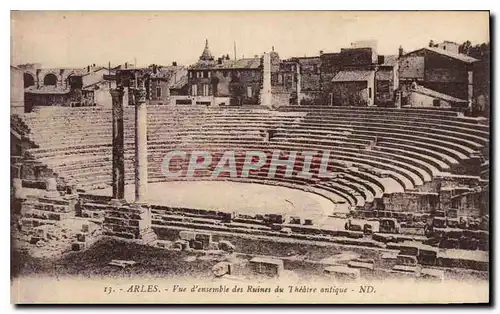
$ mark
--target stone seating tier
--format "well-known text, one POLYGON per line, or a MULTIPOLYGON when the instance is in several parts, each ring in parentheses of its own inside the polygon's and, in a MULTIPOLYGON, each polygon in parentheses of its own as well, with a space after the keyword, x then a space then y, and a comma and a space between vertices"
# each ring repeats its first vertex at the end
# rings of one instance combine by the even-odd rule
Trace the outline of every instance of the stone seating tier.
MULTIPOLYGON (((431 180, 442 171, 448 171, 479 151, 489 142, 489 126, 479 119, 458 116, 455 112, 430 110, 401 109, 289 107, 274 111, 230 108, 226 109, 148 106, 149 180, 158 182, 165 179, 161 171, 163 156, 169 150, 177 149, 224 150, 228 149, 243 150, 330 150, 345 174, 345 178, 315 184, 322 189, 334 189, 351 203, 361 204, 365 201, 370 202, 392 191, 411 190, 431 180), (277 130, 269 141, 265 141, 265 130, 277 130)), ((31 157, 46 164, 62 177, 75 182, 82 188, 92 188, 109 184, 111 180, 111 109, 93 108, 68 108, 41 110, 22 116, 31 133, 30 137, 40 147, 29 150, 31 157)), ((124 111, 126 176, 127 182, 133 182, 134 108, 126 107, 124 111)), ((263 169, 253 180, 266 180, 263 169)), ((296 185, 316 185, 312 182, 300 182, 287 182, 296 185)), ((281 184, 285 184, 286 178, 279 178, 281 184)))

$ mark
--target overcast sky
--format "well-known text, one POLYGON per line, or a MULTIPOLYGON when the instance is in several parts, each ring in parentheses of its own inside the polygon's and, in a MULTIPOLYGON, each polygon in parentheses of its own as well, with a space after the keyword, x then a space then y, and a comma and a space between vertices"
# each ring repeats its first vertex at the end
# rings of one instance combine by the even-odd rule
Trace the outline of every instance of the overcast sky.
POLYGON ((296 12, 277 11, 249 12, 72 12, 53 11, 49 12, 12 12, 12 46, 11 63, 15 65, 30 62, 42 63, 42 67, 82 67, 94 63, 102 65, 133 62, 136 57, 138 65, 159 64, 169 65, 173 61, 186 65, 195 62, 201 53, 207 38, 214 57, 229 53, 233 57, 233 43, 236 42, 237 55, 248 57, 268 51, 273 45, 282 58, 318 55, 319 51, 335 52, 355 41, 377 39, 379 54, 396 54, 400 45, 408 52, 428 44, 430 38, 436 42, 448 40, 460 43, 469 40, 475 44, 489 41, 489 18, 487 12, 339 12, 316 11, 296 12))

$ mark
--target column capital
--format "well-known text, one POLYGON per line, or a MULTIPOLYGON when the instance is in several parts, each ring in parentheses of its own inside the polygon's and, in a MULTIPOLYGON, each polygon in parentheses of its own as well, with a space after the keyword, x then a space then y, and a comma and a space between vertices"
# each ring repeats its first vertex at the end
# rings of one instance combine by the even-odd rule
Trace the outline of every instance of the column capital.
POLYGON ((136 104, 146 103, 146 89, 141 87, 142 88, 137 88, 133 90, 136 102, 136 104))
POLYGON ((123 97, 124 93, 124 91, 123 87, 119 87, 117 88, 111 88, 109 91, 112 97, 114 98, 123 97))

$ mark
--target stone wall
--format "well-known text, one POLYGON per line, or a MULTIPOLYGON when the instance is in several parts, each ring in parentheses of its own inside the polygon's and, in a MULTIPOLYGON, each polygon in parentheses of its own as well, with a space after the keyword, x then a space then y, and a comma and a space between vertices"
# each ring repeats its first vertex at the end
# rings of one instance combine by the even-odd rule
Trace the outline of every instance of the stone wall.
POLYGON ((17 68, 11 66, 10 69, 11 91, 10 95, 11 107, 11 113, 24 113, 24 89, 23 76, 23 72, 17 68))
POLYGON ((103 223, 103 235, 112 236, 130 240, 137 240, 144 244, 149 244, 157 239, 151 228, 151 209, 149 205, 130 204, 117 202, 112 201, 106 213, 103 223))
POLYGON ((22 201, 20 214, 21 216, 21 224, 23 228, 32 228, 49 224, 53 225, 60 221, 74 217, 76 198, 72 197, 65 198, 61 197, 54 198, 40 197, 29 197, 22 201))

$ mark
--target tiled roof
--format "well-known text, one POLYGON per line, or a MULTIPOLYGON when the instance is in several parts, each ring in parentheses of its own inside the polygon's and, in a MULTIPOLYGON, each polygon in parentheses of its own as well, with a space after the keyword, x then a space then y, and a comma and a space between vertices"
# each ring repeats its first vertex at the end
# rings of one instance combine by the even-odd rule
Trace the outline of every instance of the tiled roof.
POLYGON ((190 69, 258 69, 261 64, 261 58, 243 58, 245 59, 231 60, 223 60, 221 64, 208 64, 201 62, 199 62, 191 66, 190 65, 190 69))
POLYGON ((31 86, 27 88, 26 87, 25 92, 33 94, 65 94, 69 93, 70 89, 65 89, 57 87, 51 86, 41 86, 38 90, 35 86, 31 86))
POLYGON ((156 73, 153 73, 153 69, 151 68, 148 69, 151 78, 163 78, 170 79, 170 78, 174 73, 183 68, 184 67, 178 66, 160 66, 162 67, 158 67, 156 73))
POLYGON ((96 87, 101 86, 104 84, 109 84, 109 81, 105 80, 100 80, 84 86, 83 87, 84 90, 95 90, 96 87))
POLYGON ((455 103, 465 103, 469 102, 467 100, 463 100, 452 96, 435 91, 424 87, 419 85, 418 85, 411 91, 415 92, 432 97, 436 98, 455 103))
POLYGON ((464 54, 458 53, 456 53, 439 48, 431 47, 426 47, 407 53, 406 55, 414 53, 423 50, 427 50, 440 54, 468 63, 472 63, 478 61, 477 59, 471 57, 464 54))
POLYGON ((332 82, 345 82, 362 81, 366 81, 370 79, 370 76, 375 72, 373 71, 340 71, 333 77, 332 82))
POLYGON ((185 86, 188 82, 188 76, 186 75, 182 77, 178 80, 178 81, 172 84, 171 89, 180 89, 185 86))

